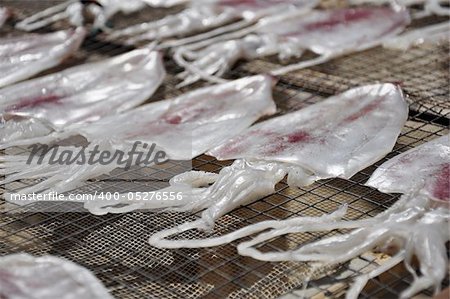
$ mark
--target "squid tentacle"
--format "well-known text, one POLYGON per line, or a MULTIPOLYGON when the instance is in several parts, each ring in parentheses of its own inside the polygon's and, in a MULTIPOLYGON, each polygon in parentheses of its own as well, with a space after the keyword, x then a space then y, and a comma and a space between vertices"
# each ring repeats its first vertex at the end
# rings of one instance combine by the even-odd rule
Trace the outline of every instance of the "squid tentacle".
POLYGON ((185 68, 187 72, 183 72, 180 76, 184 80, 179 86, 185 86, 202 79, 212 82, 222 82, 225 80, 221 77, 241 58, 250 59, 275 54, 279 51, 279 47, 273 37, 266 35, 249 35, 242 39, 229 40, 209 46, 196 52, 189 48, 181 48, 177 49, 174 55, 174 60, 181 66, 185 68), (186 62, 185 57, 193 59, 193 62, 186 62))
MULTIPOLYGON (((83 206, 93 214, 98 215, 103 215, 109 213, 123 213, 141 209, 161 210, 162 209, 172 211, 198 209, 195 205, 199 204, 191 201, 196 198, 194 189, 215 182, 218 175, 214 173, 209 173, 198 171, 193 171, 181 174, 174 177, 169 181, 170 185, 169 187, 156 191, 156 192, 169 193, 171 192, 176 193, 189 191, 190 196, 183 196, 181 200, 168 201, 140 201, 136 193, 122 194, 120 199, 118 199, 112 202, 97 200, 95 199, 85 203, 83 206), (179 205, 183 207, 178 209, 179 205), (127 204, 124 206, 120 206, 123 204, 127 204)), ((139 196, 143 196, 142 192, 139 196)))
MULTIPOLYGON (((287 229, 260 234, 251 241, 244 242, 238 245, 239 254, 252 257, 260 260, 273 261, 282 261, 291 260, 308 262, 317 261, 332 264, 348 261, 371 249, 385 243, 390 238, 402 242, 401 248, 398 254, 385 265, 381 266, 372 272, 356 279, 355 283, 347 295, 347 299, 356 298, 369 279, 375 277, 394 266, 403 260, 405 265, 414 276, 413 284, 401 294, 400 298, 409 298, 421 290, 434 286, 437 293, 440 282, 445 277, 447 260, 445 249, 445 244, 450 238, 447 225, 450 218, 450 214, 446 209, 430 210, 430 201, 426 197, 420 196, 411 199, 410 195, 404 195, 402 199, 414 202, 403 206, 403 211, 398 204, 375 219, 384 221, 380 223, 376 221, 367 226, 361 225, 359 229, 349 234, 330 237, 304 245, 294 251, 278 252, 260 252, 254 246, 272 238, 278 235, 295 232, 306 232, 319 231, 312 227, 298 227, 291 230, 287 229), (410 265, 410 258, 415 254, 420 262, 422 275, 418 277, 410 265)), ((328 228, 322 227, 318 230, 330 230, 338 227, 330 224, 328 228)), ((341 228, 345 228, 344 224, 341 228)))
POLYGON ((393 37, 389 39, 383 43, 383 47, 391 49, 406 50, 415 45, 430 42, 436 42, 448 39, 449 23, 445 22, 413 30, 401 35, 393 37))
POLYGON ((450 14, 450 8, 446 7, 445 7, 442 5, 440 0, 428 0, 425 5, 425 11, 429 12, 429 13, 438 15, 443 16, 449 16, 450 14))
POLYGON ((244 19, 238 22, 233 23, 229 25, 223 26, 213 30, 200 34, 194 35, 194 36, 172 41, 162 42, 159 47, 159 49, 174 48, 187 45, 206 40, 210 40, 210 39, 218 36, 222 36, 230 32, 235 32, 253 24, 255 24, 253 20, 244 19))
POLYGON ((64 19, 69 18, 74 25, 78 26, 82 26, 83 20, 82 11, 83 5, 76 0, 69 0, 65 2, 46 9, 33 15, 28 17, 16 24, 16 28, 27 31, 32 31, 46 26, 60 20, 64 19))
POLYGON ((363 289, 369 281, 369 280, 379 276, 380 274, 384 273, 397 265, 403 261, 405 253, 406 251, 402 250, 392 257, 382 265, 381 265, 369 273, 361 275, 357 277, 352 285, 349 289, 346 294, 346 299, 358 299, 359 295, 363 289))
MULTIPOLYGON (((173 241, 164 239, 174 234, 197 227, 191 225, 187 226, 180 226, 176 228, 163 231, 152 235, 150 242, 152 245, 165 248, 177 248, 181 247, 186 248, 212 247, 230 243, 236 240, 252 234, 260 232, 269 229, 279 229, 279 231, 284 231, 289 228, 289 224, 280 221, 275 220, 263 222, 259 225, 250 225, 228 234, 222 236, 192 241, 193 240, 179 240, 173 241)), ((309 224, 314 225, 326 220, 332 221, 340 218, 345 214, 346 208, 344 205, 341 209, 331 214, 317 218, 313 217, 306 217, 295 219, 291 219, 291 223, 308 225, 309 224)), ((268 237, 272 238, 273 236, 268 237)))

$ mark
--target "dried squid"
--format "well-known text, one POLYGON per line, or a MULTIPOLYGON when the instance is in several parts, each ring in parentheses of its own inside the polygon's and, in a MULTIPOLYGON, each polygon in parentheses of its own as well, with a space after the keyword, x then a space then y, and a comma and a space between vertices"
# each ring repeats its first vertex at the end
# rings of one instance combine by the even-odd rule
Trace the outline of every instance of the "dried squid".
MULTIPOLYGON (((294 9, 299 9, 312 8, 317 4, 318 0, 252 0, 248 1, 232 0, 211 0, 207 1, 191 1, 190 7, 176 15, 171 15, 159 20, 135 25, 113 32, 108 39, 125 38, 128 43, 134 43, 142 41, 154 41, 178 36, 191 34, 200 31, 204 31, 221 26, 241 18, 240 22, 221 27, 213 31, 186 39, 181 43, 187 43, 226 32, 239 29, 254 22, 263 16, 270 15, 294 9)), ((180 45, 180 42, 170 43, 171 46, 180 45)))
POLYGON ((233 38, 226 40, 213 39, 177 48, 173 58, 187 70, 180 75, 184 81, 181 85, 190 84, 200 79, 204 79, 216 82, 224 82, 220 77, 234 65, 237 60, 242 59, 249 60, 278 54, 280 59, 284 60, 294 57, 300 57, 305 50, 309 50, 319 55, 318 57, 272 71, 271 75, 279 75, 325 62, 335 57, 351 52, 361 51, 379 45, 385 40, 400 33, 411 22, 408 12, 404 7, 395 6, 391 7, 364 7, 323 11, 312 11, 306 14, 292 13, 265 18, 259 21, 252 30, 244 29, 241 33, 237 32, 219 39, 233 38))
POLYGON ((0 66, 0 73, 2 74, 0 80, 0 87, 26 79, 44 70, 48 69, 57 65, 66 58, 78 50, 85 36, 85 30, 80 27, 75 30, 70 30, 62 31, 46 34, 30 34, 17 37, 5 38, 0 39, 0 55, 1 59, 0 66))
POLYGON ((108 30, 106 23, 114 14, 121 12, 128 14, 137 11, 145 6, 145 3, 141 0, 129 0, 125 1, 121 0, 90 0, 86 1, 82 0, 69 0, 67 1, 46 9, 27 18, 16 24, 16 28, 27 31, 32 31, 46 26, 61 20, 68 20, 73 26, 82 26, 84 22, 84 12, 86 7, 87 12, 94 17, 94 22, 93 27, 99 29, 108 30))
POLYGON ((387 40, 383 43, 383 47, 393 49, 402 50, 404 51, 414 46, 425 44, 435 44, 441 42, 449 42, 450 37, 449 33, 450 29, 450 26, 448 22, 431 25, 421 28, 411 30, 405 33, 391 38, 387 40))
MULTIPOLYGON (((78 135, 84 136, 90 143, 85 152, 92 150, 94 146, 98 146, 100 150, 112 152, 120 150, 128 154, 133 145, 136 141, 149 144, 154 143, 159 149, 163 149, 169 159, 180 160, 190 160, 241 132, 262 116, 275 113, 276 108, 271 93, 273 78, 268 76, 256 76, 245 78, 224 84, 198 89, 175 98, 148 104, 118 115, 104 118, 88 125, 74 125, 61 132, 56 132, 46 137, 20 141, 21 144, 43 143, 78 135)), ((41 182, 19 192, 23 194, 41 191, 52 191, 60 193, 71 190, 90 178, 105 174, 120 166, 116 160, 105 165, 84 163, 67 165, 48 164, 48 154, 45 161, 40 166, 35 159, 31 165, 26 165, 27 156, 4 156, 0 165, 0 169, 6 177, 2 184, 25 178, 47 178, 41 182)), ((73 147, 60 147, 61 151, 68 150, 77 153, 77 149, 73 147)), ((138 158, 132 155, 133 160, 138 158)))
MULTIPOLYGON (((215 220, 241 205, 248 204, 274 192, 275 185, 288 174, 288 184, 293 187, 307 185, 317 180, 334 177, 347 178, 378 160, 391 150, 400 131, 407 117, 407 107, 400 89, 391 84, 380 84, 353 89, 302 110, 256 124, 240 135, 209 151, 209 154, 221 160, 228 159, 238 159, 231 166, 223 168, 219 174, 214 174, 194 171, 181 174, 172 178, 169 187, 161 190, 163 192, 182 192, 182 201, 134 201, 129 197, 122 203, 123 207, 114 207, 104 202, 88 203, 87 207, 93 214, 116 213, 138 209, 158 209, 165 208, 172 211, 203 211, 199 220, 157 233, 151 237, 151 244, 161 247, 200 247, 216 240, 164 240, 165 237, 187 230, 195 228, 206 230, 213 228, 215 220)), ((217 240, 221 245, 225 240, 217 240)))
POLYGON ((446 135, 405 152, 386 162, 377 169, 366 184, 386 193, 401 193, 405 194, 392 207, 371 219, 349 221, 339 220, 345 215, 347 207, 343 206, 332 214, 319 217, 300 217, 279 221, 267 221, 251 225, 225 236, 203 241, 205 246, 212 246, 232 241, 257 232, 265 231, 252 239, 238 245, 238 252, 243 255, 266 261, 314 261, 329 264, 344 263, 372 249, 399 248, 398 253, 378 268, 367 274, 358 277, 347 294, 347 299, 356 298, 370 278, 374 278, 403 261, 414 278, 413 283, 401 293, 400 298, 410 298, 422 290, 433 286, 438 293, 440 285, 447 272, 448 262, 445 243, 450 240, 449 224, 450 216, 449 208, 450 194, 450 135, 446 135), (351 233, 330 237, 304 245, 292 251, 280 252, 260 252, 254 246, 279 236, 291 233, 329 231, 335 229, 356 229, 351 233), (421 276, 418 276, 410 264, 413 255, 419 260, 421 276))
POLYGON ((6 8, 0 7, 0 29, 9 17, 10 15, 10 11, 6 8))
MULTIPOLYGON (((441 15, 445 16, 450 14, 450 9, 445 7, 444 3, 448 4, 448 0, 396 0, 399 4, 406 6, 411 6, 416 5, 423 4, 425 9, 424 13, 419 13, 420 17, 434 14, 441 15)), ((355 5, 368 4, 368 3, 372 4, 391 3, 393 0, 349 0, 349 4, 355 5)))
POLYGON ((144 2, 153 7, 171 7, 182 4, 190 2, 192 0, 141 0, 144 2))
POLYGON ((19 83, 15 85, 0 89, 0 116, 2 120, 0 124, 0 147, 7 147, 15 140, 46 135, 53 131, 60 131, 72 124, 78 124, 96 121, 105 116, 114 114, 130 109, 139 105, 149 98, 161 84, 165 76, 161 54, 144 48, 132 51, 103 61, 76 66, 56 73, 19 83))
POLYGON ((101 282, 88 270, 74 263, 64 259, 53 256, 47 256, 37 257, 27 254, 14 254, 0 257, 0 298, 17 299, 41 299, 45 298, 72 299, 84 298, 95 299, 113 299, 101 282))

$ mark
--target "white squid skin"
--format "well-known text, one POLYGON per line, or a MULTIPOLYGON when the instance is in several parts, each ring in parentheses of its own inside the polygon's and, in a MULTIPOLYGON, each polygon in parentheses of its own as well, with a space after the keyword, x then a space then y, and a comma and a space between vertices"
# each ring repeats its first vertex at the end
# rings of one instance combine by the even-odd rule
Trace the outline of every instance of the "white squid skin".
POLYGON ((84 4, 77 0, 68 0, 68 1, 61 3, 30 16, 16 24, 16 28, 26 31, 32 31, 49 25, 57 21, 66 19, 74 26, 84 26, 84 18, 83 13, 85 9, 94 17, 94 21, 93 28, 107 31, 110 29, 106 26, 106 22, 114 15, 119 12, 127 14, 140 10, 147 4, 141 0, 130 0, 126 1, 120 0, 97 0, 84 4))
POLYGON ((0 298, 15 299, 36 299, 49 298, 72 299, 84 298, 95 299, 114 299, 99 280, 88 270, 74 263, 64 259, 49 255, 40 257, 36 257, 22 253, 10 255, 0 257, 0 298))
MULTIPOLYGON (((190 2, 190 7, 178 14, 168 16, 159 20, 135 25, 120 30, 116 30, 108 36, 108 39, 125 38, 128 44, 132 44, 143 41, 157 41, 172 37, 183 36, 200 31, 210 30, 217 27, 216 30, 186 39, 183 43, 196 41, 226 32, 235 30, 251 24, 263 16, 272 15, 285 11, 296 9, 312 8, 317 5, 318 0, 271 0, 267 1, 255 0, 248 1, 230 0, 210 0, 208 1, 194 1, 190 2), (243 20, 235 24, 228 25, 221 28, 218 27, 235 20, 243 20)), ((170 43, 171 46, 180 45, 179 41, 174 44, 170 43)))
POLYGON ((280 59, 283 60, 294 57, 300 57, 305 50, 309 50, 319 55, 318 58, 287 66, 271 72, 272 75, 279 75, 325 62, 335 57, 345 54, 364 50, 379 45, 385 40, 400 33, 410 22, 409 12, 404 8, 395 6, 391 8, 385 7, 366 7, 342 9, 325 11, 312 11, 308 13, 301 12, 297 13, 292 12, 262 19, 250 30, 242 30, 241 38, 237 32, 231 40, 218 42, 211 45, 207 41, 178 48, 175 52, 174 57, 178 64, 186 68, 186 71, 179 76, 186 81, 180 85, 186 85, 201 79, 218 82, 223 81, 219 78, 233 66, 238 59, 253 59, 278 54, 280 59), (222 56, 220 63, 216 60, 222 56), (233 48, 228 46, 233 42, 233 48))
POLYGON ((0 7, 0 28, 1 28, 9 17, 10 17, 11 13, 9 9, 2 7, 0 7))
MULTIPOLYGON (((413 18, 421 18, 427 16, 433 15, 433 14, 442 16, 446 16, 450 15, 450 9, 442 5, 449 2, 446 0, 394 0, 399 4, 408 7, 415 5, 424 5, 424 10, 420 12, 413 15, 413 18)), ((347 0, 348 4, 353 5, 361 5, 366 4, 375 5, 388 4, 393 2, 393 0, 347 0)))
MULTIPOLYGON (((96 145, 100 146, 99 151, 106 150, 114 153, 117 149, 128 153, 136 140, 148 144, 155 143, 159 149, 163 149, 169 159, 180 160, 190 160, 241 132, 262 116, 274 114, 276 110, 272 97, 272 90, 273 78, 269 76, 253 76, 220 85, 202 88, 185 94, 173 99, 155 102, 145 105, 115 116, 106 117, 96 122, 85 125, 73 125, 62 131, 53 133, 46 137, 20 141, 21 146, 38 142, 42 144, 78 135, 84 136, 90 144, 86 150, 90 150, 96 145)), ((31 165, 26 165, 27 156, 1 156, 0 173, 6 175, 3 184, 24 178, 46 178, 43 182, 22 190, 18 193, 43 192, 54 191, 60 193, 76 188, 86 180, 107 173, 120 166, 113 163, 106 165, 91 165, 87 164, 79 165, 58 165, 46 163, 51 156, 47 154, 45 162, 40 166, 35 158, 31 165)), ((72 150, 76 153, 80 150, 72 147, 60 147, 60 152, 65 149, 72 150)))
POLYGON ((414 46, 425 44, 436 44, 442 42, 449 42, 450 38, 449 34, 450 26, 448 22, 431 25, 422 28, 411 30, 398 36, 390 38, 383 43, 383 47, 390 49, 393 49, 405 51, 414 46))
POLYGON ((182 4, 188 3, 192 1, 190 0, 141 0, 144 2, 149 5, 153 7, 163 7, 167 8, 182 4))
POLYGON ((82 27, 75 30, 70 30, 62 31, 46 34, 32 34, 16 37, 0 39, 0 55, 1 59, 0 66, 0 72, 2 75, 0 79, 0 87, 6 86, 13 83, 26 79, 43 71, 59 64, 66 58, 70 56, 77 51, 84 39, 86 32, 82 27))
POLYGON ((6 148, 14 144, 17 140, 44 136, 54 131, 58 132, 73 124, 81 124, 96 121, 106 116, 116 114, 133 108, 139 105, 149 98, 163 82, 166 73, 162 61, 162 54, 145 48, 136 50, 101 61, 77 66, 55 73, 13 85, 0 90, 0 117, 2 121, 0 125, 0 147, 6 148))
MULTIPOLYGON (((307 186, 317 180, 334 177, 348 178, 381 158, 392 149, 399 134, 407 118, 407 107, 400 89, 392 84, 379 84, 354 89, 301 110, 254 125, 243 133, 207 153, 219 159, 238 159, 231 166, 223 168, 217 176, 206 176, 202 173, 194 172, 176 177, 171 182, 171 186, 163 191, 183 192, 183 201, 164 207, 172 211, 198 211, 203 210, 201 219, 156 233, 151 237, 150 242, 154 246, 167 248, 190 247, 194 248, 222 244, 230 239, 223 238, 200 240, 166 240, 168 236, 194 228, 208 230, 213 228, 215 220, 241 205, 247 204, 273 193, 276 184, 288 174, 288 184, 293 187, 307 186), (208 187, 213 179, 215 184, 208 187), (206 181, 201 181, 202 175, 206 181)), ((136 205, 135 208, 146 209, 158 209, 150 202, 143 205, 136 205)), ((96 209, 94 213, 107 212, 123 212, 110 207, 103 210, 96 209)))
POLYGON ((446 135, 405 152, 386 162, 377 169, 366 184, 387 193, 404 193, 400 200, 387 210, 373 218, 351 221, 340 220, 345 214, 347 207, 344 206, 332 214, 319 217, 300 217, 279 221, 266 221, 254 224, 220 237, 201 240, 182 240, 172 241, 161 239, 175 233, 167 234, 163 231, 152 237, 154 244, 164 247, 205 247, 221 245, 252 234, 264 231, 252 239, 238 245, 238 252, 242 255, 265 261, 312 261, 333 264, 346 262, 370 250, 376 249, 382 250, 386 247, 394 245, 399 248, 399 252, 389 261, 372 272, 358 277, 347 294, 348 299, 356 299, 368 280, 379 275, 404 260, 415 279, 411 286, 401 294, 400 298, 409 298, 424 289, 434 287, 438 293, 441 281, 445 278, 448 263, 445 244, 450 240, 450 233, 448 229, 450 218, 449 204, 450 198, 450 135, 446 135), (352 233, 334 236, 304 245, 295 250, 282 252, 261 252, 254 246, 271 239, 290 233, 331 231, 335 229, 355 229, 352 233), (408 263, 414 254, 420 262, 421 276, 418 276, 408 263))

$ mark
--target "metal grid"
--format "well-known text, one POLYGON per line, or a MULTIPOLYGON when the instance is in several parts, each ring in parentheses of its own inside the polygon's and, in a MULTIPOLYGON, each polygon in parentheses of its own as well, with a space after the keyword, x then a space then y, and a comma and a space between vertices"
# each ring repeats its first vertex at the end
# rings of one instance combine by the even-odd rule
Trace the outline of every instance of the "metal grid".
MULTIPOLYGON (((188 214, 136 212, 122 215, 96 216, 78 212, 81 208, 77 204, 60 203, 62 213, 39 212, 39 207, 32 205, 5 212, 5 202, 0 203, 0 255, 23 251, 38 255, 53 254, 67 258, 93 271, 105 284, 116 298, 277 298, 294 298, 305 295, 311 298, 342 297, 351 277, 369 270, 389 257, 381 254, 368 253, 349 263, 334 267, 314 269, 309 264, 292 262, 276 263, 263 262, 236 255, 236 241, 218 248, 165 250, 153 248, 146 242, 152 233, 197 218, 188 214), (300 290, 305 279, 310 279, 306 293, 300 290)), ((221 218, 210 235, 219 235, 262 220, 318 215, 335 210, 341 203, 349 203, 349 211, 345 219, 356 219, 373 216, 387 208, 398 199, 398 195, 384 194, 363 185, 377 166, 397 154, 448 132, 449 104, 448 44, 434 47, 422 47, 403 53, 378 48, 334 60, 324 65, 283 76, 273 92, 281 114, 315 103, 327 96, 360 84, 381 81, 400 81, 411 103, 410 117, 393 151, 384 159, 347 180, 336 179, 324 180, 307 187, 296 189, 288 187, 285 180, 277 185, 275 194, 236 210, 221 218)), ((402 267, 398 267, 371 281, 362 294, 362 298, 394 298, 413 279, 402 267)), ((61 67, 98 59, 130 50, 120 45, 103 42, 95 37, 89 37, 76 56, 61 67)), ((143 188, 155 187, 154 181, 146 181, 147 170, 138 169, 129 172, 117 171, 105 181, 88 183, 86 188, 102 186, 108 188, 124 188, 119 182, 133 181, 134 185, 143 188)), ((263 245, 260 249, 283 250, 294 248, 299 244, 338 232, 324 234, 293 234, 275 239, 263 245)), ((179 94, 189 89, 178 90, 173 87, 177 81, 174 75, 180 70, 170 61, 166 60, 169 75, 165 83, 149 101, 158 100, 179 94)), ((231 73, 231 77, 239 77, 273 68, 278 62, 272 59, 241 64, 231 73)), ((192 161, 194 169, 217 172, 232 161, 218 161, 203 154, 192 161)), ((8 0, 4 5, 16 7, 18 17, 56 1, 36 1, 8 0)), ((159 18, 162 11, 145 9, 139 13, 139 18, 152 19, 159 18)), ((160 172, 162 181, 169 179, 178 167, 176 163, 167 168, 155 170, 160 172)), ((179 236, 185 238, 205 237, 204 233, 193 231, 179 236)), ((0 33, 14 33, 10 25, 0 33)), ((120 15, 116 22, 125 22, 120 15)), ((67 24, 57 24, 58 29, 67 24)), ((31 182, 21 182, 22 186, 31 182)))

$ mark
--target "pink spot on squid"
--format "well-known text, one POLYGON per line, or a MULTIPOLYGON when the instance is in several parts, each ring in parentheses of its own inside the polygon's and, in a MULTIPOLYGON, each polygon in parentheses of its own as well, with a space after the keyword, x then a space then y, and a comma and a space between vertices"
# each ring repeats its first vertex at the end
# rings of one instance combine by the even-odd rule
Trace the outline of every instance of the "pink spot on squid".
POLYGON ((448 163, 442 167, 435 182, 434 187, 432 193, 433 197, 443 201, 450 201, 450 164, 448 163))
POLYGON ((298 146, 302 143, 310 141, 313 138, 310 134, 302 130, 300 130, 295 132, 279 136, 273 136, 268 146, 267 150, 263 153, 269 155, 274 155, 279 154, 287 149, 293 145, 298 146))
POLYGON ((33 98, 23 99, 16 104, 12 105, 4 110, 7 112, 11 112, 26 108, 33 108, 46 104, 55 104, 60 102, 61 98, 60 96, 50 94, 48 95, 44 95, 33 98))
POLYGON ((358 111, 352 114, 346 118, 345 117, 344 122, 352 122, 357 120, 365 116, 373 111, 378 108, 384 99, 384 97, 382 97, 372 102, 358 111))
POLYGON ((172 116, 165 118, 165 121, 170 124, 180 124, 182 120, 182 117, 178 115, 174 115, 176 116, 172 116))
POLYGON ((332 27, 342 24, 346 24, 363 20, 369 18, 373 14, 373 10, 363 9, 344 9, 346 10, 341 10, 334 13, 331 16, 328 20, 316 22, 309 24, 304 28, 309 31, 324 29, 332 29, 332 27))
POLYGON ((308 133, 304 131, 299 131, 288 135, 287 137, 289 143, 298 143, 308 141, 311 139, 311 135, 308 133))

